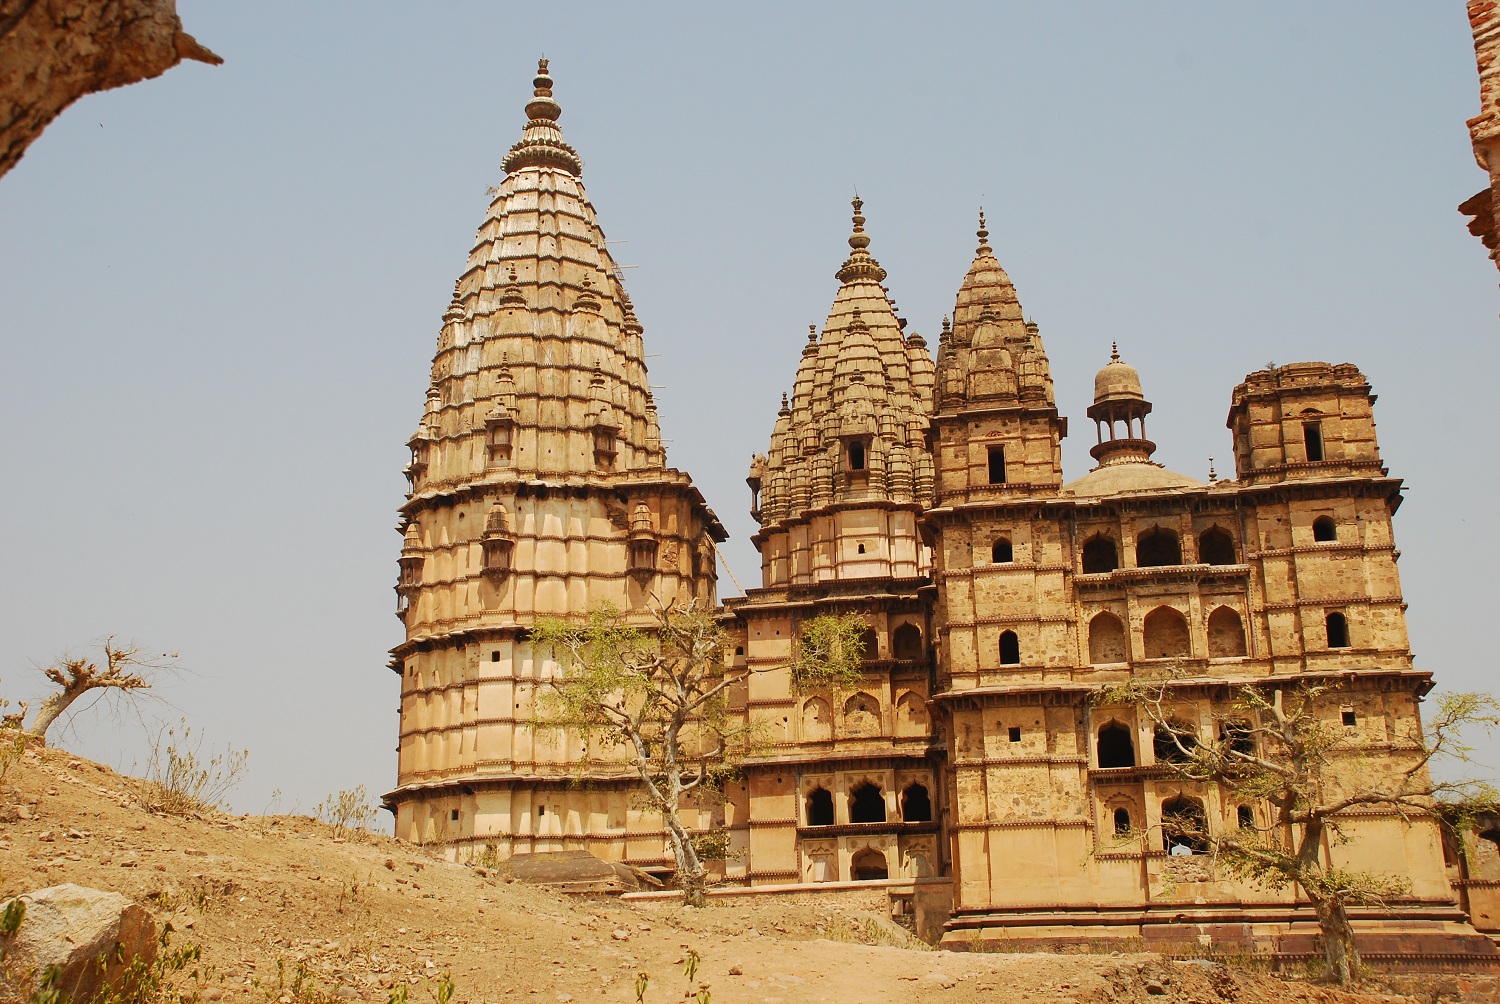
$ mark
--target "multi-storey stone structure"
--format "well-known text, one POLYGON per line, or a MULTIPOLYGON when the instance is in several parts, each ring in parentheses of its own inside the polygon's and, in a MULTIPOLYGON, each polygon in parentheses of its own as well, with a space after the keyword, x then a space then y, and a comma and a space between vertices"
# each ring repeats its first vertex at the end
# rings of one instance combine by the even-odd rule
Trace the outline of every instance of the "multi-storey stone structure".
MULTIPOLYGON (((763 584, 723 606, 736 671, 749 671, 733 706, 773 737, 721 809, 704 810, 695 823, 730 831, 727 878, 755 884, 951 879, 954 942, 1050 943, 1142 938, 1264 946, 1311 917, 1295 897, 1224 879, 1195 854, 1172 854, 1163 820, 1183 816, 1210 830, 1269 823, 1269 808, 1174 778, 1150 721, 1133 708, 1101 705, 1100 689, 1136 678, 1164 681, 1178 728, 1202 736, 1221 728, 1242 683, 1341 680, 1324 714, 1351 739, 1350 771, 1393 769, 1413 754, 1403 742, 1432 680, 1410 658, 1391 524, 1402 489, 1380 460, 1368 382, 1352 364, 1300 363, 1251 373, 1231 396, 1235 478, 1198 481, 1154 463, 1141 378, 1115 351, 1094 384, 1095 469, 1065 481, 1059 444, 1066 433, 1038 326, 1027 320, 980 217, 979 245, 933 354, 895 313, 856 198, 850 248, 826 322, 809 333, 765 454, 754 457, 749 478, 763 584), (845 692, 797 693, 786 668, 803 623, 820 613, 852 611, 867 622, 864 685, 845 692)), ((542 747, 524 727, 538 682, 553 670, 530 649, 524 629, 540 614, 581 614, 603 600, 639 612, 651 593, 712 601, 718 523, 684 475, 664 466, 635 317, 581 186, 579 157, 562 142, 545 66, 518 143, 441 330, 425 417, 414 439, 399 592, 408 636, 391 662, 403 679, 400 785, 390 796, 400 837, 510 853, 575 846, 656 869, 670 865, 657 821, 632 808, 628 775, 600 766, 569 786, 580 749, 542 747)), ((1366 918, 1411 945, 1479 945, 1454 902, 1436 826, 1370 810, 1340 821, 1353 840, 1327 851, 1338 864, 1406 875, 1411 894, 1366 918)))

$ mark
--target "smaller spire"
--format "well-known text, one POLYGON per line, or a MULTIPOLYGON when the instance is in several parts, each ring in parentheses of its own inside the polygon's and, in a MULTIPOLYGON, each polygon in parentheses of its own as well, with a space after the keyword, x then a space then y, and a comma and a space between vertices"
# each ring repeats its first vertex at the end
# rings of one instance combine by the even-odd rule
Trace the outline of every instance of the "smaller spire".
POLYGON ((852 223, 852 231, 848 241, 852 252, 841 269, 835 275, 841 282, 846 284, 858 279, 873 281, 878 284, 886 278, 886 273, 869 253, 870 237, 863 231, 866 219, 862 213, 863 201, 856 194, 851 203, 853 208, 852 223))
POLYGON ((1112 341, 1111 362, 1120 362, 1120 357, 1118 350, 1117 342, 1112 341))
POLYGON ((979 243, 976 253, 977 256, 993 255, 993 250, 988 242, 989 232, 987 228, 985 213, 982 206, 979 211, 979 227, 976 233, 979 243))
POLYGON ((780 413, 784 415, 790 415, 788 396, 784 390, 781 396, 781 402, 780 413))
POLYGON ((849 325, 849 330, 868 330, 868 325, 862 318, 860 307, 854 306, 852 316, 849 325))
POLYGON ((1211 484, 1217 482, 1217 477, 1214 465, 1214 459, 1211 455, 1208 459, 1209 461, 1209 465, 1208 480, 1211 484))

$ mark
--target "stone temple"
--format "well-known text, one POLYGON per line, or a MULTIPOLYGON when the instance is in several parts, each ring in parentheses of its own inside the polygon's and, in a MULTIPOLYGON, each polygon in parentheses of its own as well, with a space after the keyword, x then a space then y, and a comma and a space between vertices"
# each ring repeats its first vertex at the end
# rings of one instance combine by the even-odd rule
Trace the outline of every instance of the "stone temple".
MULTIPOLYGON (((722 604, 736 668, 752 670, 733 707, 770 728, 775 744, 746 767, 727 804, 702 807, 688 825, 730 834, 723 879, 750 886, 880 882, 942 906, 949 944, 1210 944, 1246 951, 1283 946, 1313 918, 1304 900, 1225 878, 1164 838, 1163 819, 1187 818, 1208 829, 1268 823, 1270 808, 1174 778, 1151 722, 1130 707, 1102 707, 1090 698, 1103 686, 1141 677, 1172 680, 1175 721, 1199 735, 1218 727, 1240 681, 1340 678, 1344 685, 1325 715, 1375 763, 1398 763, 1432 676, 1412 665, 1391 525, 1402 491, 1380 458, 1369 383, 1354 365, 1305 362, 1252 372, 1229 396, 1235 474, 1202 482, 1155 464, 1142 377, 1115 352, 1094 379, 1092 471, 1066 479, 1059 450, 1069 422, 1058 410, 1045 346, 979 223, 977 248, 934 349, 896 316, 858 198, 827 321, 786 357, 792 386, 748 475, 762 585, 722 604), (867 622, 864 686, 851 693, 795 694, 785 667, 802 622, 822 612, 852 612, 867 622)), ((716 545, 726 534, 687 474, 668 466, 646 374, 643 332, 586 191, 543 60, 522 129, 441 324, 424 411, 412 440, 397 594, 406 635, 389 664, 402 677, 398 786, 386 796, 399 838, 443 845, 458 859, 573 848, 661 873, 673 867, 659 820, 640 808, 629 769, 589 760, 576 742, 545 742, 529 727, 538 690, 558 667, 527 641, 537 617, 581 614, 603 602, 642 613, 653 596, 716 603, 716 545)), ((1406 875, 1409 893, 1358 915, 1368 951, 1494 951, 1459 910, 1438 827, 1373 810, 1343 820, 1352 840, 1327 851, 1341 865, 1406 875)))

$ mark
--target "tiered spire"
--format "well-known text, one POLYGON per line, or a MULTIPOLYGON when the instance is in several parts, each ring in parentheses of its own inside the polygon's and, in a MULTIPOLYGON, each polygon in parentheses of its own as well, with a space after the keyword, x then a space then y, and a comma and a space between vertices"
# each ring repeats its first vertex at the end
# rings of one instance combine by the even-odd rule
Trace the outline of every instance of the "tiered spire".
POLYGON ((1035 323, 1025 321, 1014 285, 994 255, 984 209, 979 211, 978 243, 974 259, 958 291, 951 330, 940 344, 937 385, 938 408, 956 407, 965 402, 1032 401, 1053 405, 1054 395, 1050 366, 1035 323))
POLYGON ((502 162, 508 175, 497 189, 443 321, 431 382, 439 404, 423 419, 428 433, 425 480, 450 484, 485 477, 598 474, 609 457, 614 471, 662 467, 664 459, 650 404, 640 325, 581 181, 582 160, 563 139, 547 60, 540 61, 522 135, 502 162), (463 441, 508 426, 513 439, 505 450, 476 449, 463 441), (503 385, 505 402, 495 399, 503 385))
POLYGON ((905 336, 883 282, 887 274, 871 254, 862 199, 854 197, 849 256, 836 274, 841 283, 820 336, 811 327, 788 402, 784 400, 767 455, 754 461, 762 487, 758 517, 764 527, 799 516, 806 510, 859 498, 909 503, 930 500, 932 465, 924 441, 932 400, 933 362, 920 335, 905 336))

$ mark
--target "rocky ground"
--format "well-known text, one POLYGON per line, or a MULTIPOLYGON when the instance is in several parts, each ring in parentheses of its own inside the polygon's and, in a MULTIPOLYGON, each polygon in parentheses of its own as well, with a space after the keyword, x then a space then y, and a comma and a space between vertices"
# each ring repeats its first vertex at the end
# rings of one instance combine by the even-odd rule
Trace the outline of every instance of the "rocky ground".
MULTIPOLYGON (((955 954, 928 950, 877 913, 820 901, 767 897, 689 910, 673 902, 566 897, 508 880, 498 872, 456 865, 382 835, 338 840, 328 826, 303 817, 205 814, 184 818, 149 813, 135 805, 130 779, 59 750, 31 749, 11 767, 0 786, 0 898, 64 882, 117 891, 143 903, 176 930, 175 943, 201 945, 201 977, 193 984, 203 1000, 289 1004, 385 1003, 404 985, 410 1002, 437 1002, 445 978, 452 980, 452 1004, 534 1000, 543 1002, 636 1001, 639 973, 650 979, 640 998, 647 1003, 683 1001, 705 989, 712 1004, 827 1004, 985 1001, 1133 1001, 1172 1004, 1320 1002, 1326 1004, 1405 1000, 1380 987, 1348 993, 1210 964, 1169 962, 1152 955, 955 954), (690 951, 702 958, 692 982, 683 973, 690 951)), ((1467 982, 1446 978, 1402 985, 1422 999, 1477 997, 1467 982)))

